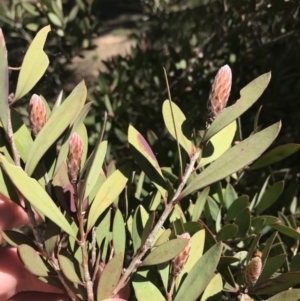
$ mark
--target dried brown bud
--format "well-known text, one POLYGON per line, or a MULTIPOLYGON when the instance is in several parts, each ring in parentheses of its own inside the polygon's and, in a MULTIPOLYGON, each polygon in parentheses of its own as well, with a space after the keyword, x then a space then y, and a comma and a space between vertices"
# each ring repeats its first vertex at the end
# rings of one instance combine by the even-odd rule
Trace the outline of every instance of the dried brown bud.
POLYGON ((244 278, 245 278, 245 283, 248 285, 254 285, 258 279, 261 273, 262 269, 262 259, 261 261, 262 253, 258 251, 256 252, 255 252, 253 257, 246 267, 244 278))
POLYGON ((188 240, 188 243, 181 253, 180 253, 173 259, 172 266, 172 272, 174 276, 178 276, 186 263, 190 253, 191 247, 191 243, 190 234, 186 232, 176 237, 181 238, 183 238, 188 240))
POLYGON ((81 159, 83 152, 83 144, 81 139, 79 135, 75 132, 71 135, 69 142, 69 151, 67 160, 68 174, 70 182, 74 184, 75 183, 77 182, 80 170, 81 163, 81 159))
POLYGON ((232 75, 230 67, 228 65, 224 65, 224 66, 220 68, 214 80, 211 91, 209 96, 208 107, 208 122, 210 123, 222 112, 226 105, 228 100, 231 88, 232 80, 232 75))
POLYGON ((39 95, 33 94, 30 100, 29 116, 30 120, 31 127, 33 135, 36 136, 41 130, 47 121, 46 110, 45 106, 39 95))

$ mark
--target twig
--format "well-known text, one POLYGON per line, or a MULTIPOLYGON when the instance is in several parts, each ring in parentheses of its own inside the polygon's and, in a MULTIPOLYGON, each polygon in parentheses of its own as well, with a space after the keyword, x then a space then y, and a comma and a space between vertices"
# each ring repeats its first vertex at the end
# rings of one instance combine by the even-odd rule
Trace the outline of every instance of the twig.
POLYGON ((75 205, 76 203, 77 205, 77 213, 79 229, 80 236, 80 240, 79 245, 81 249, 82 255, 82 265, 83 271, 86 290, 87 291, 88 301, 94 301, 93 283, 89 272, 89 263, 86 240, 86 234, 84 228, 84 215, 82 211, 82 202, 78 197, 77 188, 77 184, 75 183, 73 184, 74 190, 75 205))
POLYGON ((120 289, 124 286, 127 280, 130 275, 140 264, 143 257, 146 253, 152 246, 153 241, 157 234, 172 211, 174 206, 179 200, 178 198, 191 174, 194 170, 195 163, 196 163, 201 151, 199 148, 191 158, 189 167, 188 167, 176 192, 169 203, 167 205, 159 220, 146 240, 145 244, 141 247, 139 253, 134 257, 129 266, 124 273, 121 278, 113 293, 114 297, 120 289))

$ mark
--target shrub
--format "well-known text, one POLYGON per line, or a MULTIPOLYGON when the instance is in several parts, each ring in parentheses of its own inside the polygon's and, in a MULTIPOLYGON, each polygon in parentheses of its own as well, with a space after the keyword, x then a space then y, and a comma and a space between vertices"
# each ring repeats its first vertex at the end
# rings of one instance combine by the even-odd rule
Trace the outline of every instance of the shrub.
POLYGON ((284 181, 276 181, 274 174, 266 175, 265 168, 295 153, 300 147, 296 144, 282 145, 263 154, 277 137, 281 127, 280 121, 262 130, 257 113, 252 134, 241 142, 236 139, 237 118, 252 106, 266 89, 271 77, 270 73, 263 74, 252 81, 240 91, 240 98, 232 105, 225 108, 231 85, 231 70, 227 65, 220 69, 212 87, 207 113, 203 117, 207 122, 205 129, 189 129, 189 121, 176 103, 169 99, 164 102, 161 110, 165 126, 174 142, 167 151, 168 160, 157 159, 150 146, 158 142, 155 135, 149 135, 149 143, 133 125, 129 125, 127 135, 129 149, 134 160, 126 157, 115 162, 109 161, 110 141, 104 138, 107 130, 107 117, 106 113, 95 148, 87 159, 88 137, 84 121, 92 103, 86 103, 87 91, 84 82, 79 83, 66 99, 59 97, 51 110, 46 100, 40 95, 32 95, 30 103, 31 134, 13 107, 25 95, 32 90, 47 68, 49 61, 43 49, 50 27, 46 26, 39 31, 25 55, 19 75, 15 93, 9 96, 7 56, 4 39, 1 34, 0 61, 1 95, 0 110, 1 130, 0 166, 0 193, 18 204, 25 203, 33 230, 34 241, 17 231, 2 231, 7 243, 16 247, 20 258, 28 270, 42 280, 57 286, 63 285, 71 299, 96 300, 112 299, 126 284, 126 300, 187 300, 236 299, 241 295, 246 299, 246 293, 255 296, 263 295, 268 300, 296 300, 299 290, 295 288, 300 284, 298 215, 299 207, 296 197, 297 183, 284 191, 284 181), (265 181, 247 195, 241 194, 237 190, 245 175, 258 169, 265 181), (32 213, 35 209, 44 221, 38 226, 32 213), (279 215, 272 214, 272 210, 282 197, 279 215))

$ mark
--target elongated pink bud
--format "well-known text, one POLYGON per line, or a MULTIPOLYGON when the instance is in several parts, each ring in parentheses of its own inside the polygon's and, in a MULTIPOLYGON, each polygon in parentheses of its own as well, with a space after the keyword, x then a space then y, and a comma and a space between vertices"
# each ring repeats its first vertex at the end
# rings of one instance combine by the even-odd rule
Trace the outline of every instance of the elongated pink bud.
POLYGON ((230 67, 228 65, 224 65, 224 66, 220 68, 214 80, 211 91, 209 96, 208 109, 208 122, 210 123, 222 112, 226 105, 228 100, 231 88, 232 80, 232 75, 230 67))
POLYGON ((74 184, 77 182, 80 170, 81 163, 81 159, 83 152, 83 144, 81 139, 79 135, 75 132, 71 135, 71 136, 69 140, 69 151, 67 159, 68 174, 70 182, 74 184))
POLYGON ((248 286, 252 286, 255 284, 259 277, 261 273, 262 269, 262 262, 261 258, 262 254, 261 252, 257 251, 254 255, 250 262, 248 264, 246 268, 244 278, 245 278, 245 282, 248 286))
POLYGON ((46 110, 45 106, 39 95, 33 94, 30 100, 29 115, 32 132, 34 136, 38 136, 37 135, 41 130, 47 121, 46 110))
POLYGON ((188 240, 188 243, 181 253, 180 253, 173 259, 172 266, 172 272, 174 276, 178 276, 182 270, 186 263, 188 259, 190 253, 191 247, 191 243, 190 234, 186 232, 176 237, 181 238, 183 238, 188 240))

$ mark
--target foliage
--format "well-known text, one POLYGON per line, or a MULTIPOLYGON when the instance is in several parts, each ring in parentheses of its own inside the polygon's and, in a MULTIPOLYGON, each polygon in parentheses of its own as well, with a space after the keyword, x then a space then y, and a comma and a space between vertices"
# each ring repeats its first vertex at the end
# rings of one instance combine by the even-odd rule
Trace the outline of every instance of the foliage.
MULTIPOLYGON (((105 138, 109 130, 106 114, 94 150, 87 159, 88 137, 84 121, 90 107, 86 102, 87 92, 84 82, 79 83, 66 99, 59 98, 51 110, 43 97, 31 96, 31 107, 45 105, 43 110, 31 110, 29 114, 42 114, 31 119, 32 136, 13 106, 33 88, 47 67, 48 59, 42 49, 49 29, 48 25, 39 31, 25 55, 19 75, 16 92, 9 97, 7 55, 3 35, 0 44, 1 147, 0 152, 0 193, 18 204, 25 203, 34 231, 35 241, 16 231, 4 231, 3 235, 8 244, 17 247, 19 255, 26 268, 43 281, 64 288, 72 300, 113 300, 117 293, 125 300, 213 300, 246 298, 246 293, 269 300, 297 300, 298 289, 288 289, 300 285, 299 246, 299 205, 297 197, 297 179, 284 190, 284 181, 278 181, 274 174, 268 174, 264 168, 289 156, 299 149, 298 144, 286 144, 264 153, 277 137, 281 127, 281 121, 262 129, 258 118, 250 136, 240 141, 236 138, 236 120, 257 101, 268 85, 272 74, 267 73, 258 77, 241 89, 239 100, 218 114, 210 114, 215 120, 209 120, 204 130, 188 130, 189 119, 173 101, 167 100, 161 109, 166 128, 177 143, 169 146, 172 155, 166 160, 156 156, 152 146, 158 139, 153 135, 146 139, 134 125, 129 125, 126 137, 132 157, 139 167, 129 158, 115 162, 110 159, 111 141, 105 138), (261 175, 252 190, 246 195, 237 190, 245 175, 251 173, 251 162, 254 170, 259 169, 261 175), (42 226, 38 227, 31 211, 36 210, 43 219, 42 226), (38 133, 34 119, 44 125, 38 133), (277 205, 281 208, 276 215, 272 214, 277 205)), ((218 101, 225 103, 224 94, 218 101)), ((217 75, 214 86, 219 86, 217 75)))
MULTIPOLYGON (((299 87, 298 67, 300 58, 298 50, 300 46, 298 6, 297 1, 247 1, 159 0, 140 1, 144 8, 144 21, 139 24, 140 31, 137 35, 137 46, 127 57, 115 57, 106 62, 107 72, 100 73, 92 99, 98 105, 93 122, 89 125, 89 132, 94 133, 102 120, 102 115, 96 113, 106 109, 109 113, 110 138, 115 159, 121 156, 125 149, 120 147, 120 143, 125 143, 127 124, 134 123, 144 135, 155 134, 159 139, 166 137, 163 120, 160 116, 161 103, 168 97, 162 67, 167 69, 173 101, 177 103, 191 122, 193 127, 200 129, 205 127, 205 119, 206 103, 212 79, 219 68, 228 63, 233 71, 234 82, 229 103, 239 98, 239 89, 259 75, 272 69, 272 82, 259 103, 263 105, 262 124, 269 124, 280 118, 285 126, 280 139, 285 142, 295 140, 299 133, 297 115, 290 112, 298 111, 299 87)), ((255 114, 259 107, 258 103, 240 119, 240 134, 247 136, 251 132, 255 114)), ((91 143, 97 136, 90 135, 91 143)), ((168 147, 169 140, 163 147, 168 147)))

